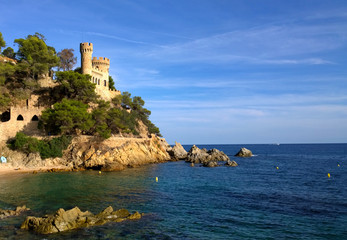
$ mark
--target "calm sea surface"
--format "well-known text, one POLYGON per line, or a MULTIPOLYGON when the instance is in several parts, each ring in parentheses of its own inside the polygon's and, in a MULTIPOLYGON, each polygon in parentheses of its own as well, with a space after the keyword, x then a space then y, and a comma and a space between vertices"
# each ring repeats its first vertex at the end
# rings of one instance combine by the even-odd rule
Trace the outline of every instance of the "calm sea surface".
MULTIPOLYGON (((282 145, 202 145, 198 147, 217 148, 223 151, 239 164, 237 168, 223 167, 214 168, 192 167, 183 161, 152 165, 116 172, 98 174, 93 171, 82 172, 29 174, 0 177, 0 207, 9 209, 24 204, 33 210, 27 214, 39 216, 53 213, 59 208, 69 209, 75 206, 96 213, 110 205, 116 208, 125 208, 146 213, 141 220, 110 224, 51 235, 40 235, 19 229, 26 215, 0 220, 0 239, 177 239, 347 239, 347 144, 287 144, 282 145), (254 157, 244 159, 232 157, 241 147, 246 147, 252 150, 254 157), (157 176, 159 181, 154 181, 157 176)), ((192 146, 184 146, 188 149, 192 146)))

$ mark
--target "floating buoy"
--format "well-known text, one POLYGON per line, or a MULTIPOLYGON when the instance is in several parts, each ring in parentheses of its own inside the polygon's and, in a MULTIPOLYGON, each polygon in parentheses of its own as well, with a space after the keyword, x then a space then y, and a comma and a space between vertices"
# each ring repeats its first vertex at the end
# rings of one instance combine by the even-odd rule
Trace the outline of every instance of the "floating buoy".
POLYGON ((328 178, 330 178, 330 173, 327 174, 328 178))
POLYGON ((279 168, 280 167, 276 167, 277 171, 279 168))
POLYGON ((156 180, 157 183, 158 181, 158 177, 157 176, 155 180, 156 180))
POLYGON ((339 167, 340 167, 340 164, 336 165, 339 167))
POLYGON ((99 171, 99 174, 101 174, 101 171, 99 171))

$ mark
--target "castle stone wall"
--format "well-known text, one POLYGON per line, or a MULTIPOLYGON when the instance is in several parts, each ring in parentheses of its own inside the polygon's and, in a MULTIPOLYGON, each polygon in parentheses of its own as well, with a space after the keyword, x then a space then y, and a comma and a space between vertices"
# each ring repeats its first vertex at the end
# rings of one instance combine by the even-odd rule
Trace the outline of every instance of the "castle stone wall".
POLYGON ((10 108, 10 120, 5 122, 0 122, 0 141, 5 140, 14 137, 18 131, 22 131, 27 134, 33 135, 41 133, 37 128, 38 122, 42 112, 46 108, 39 106, 38 101, 38 95, 32 95, 30 99, 26 100, 23 104, 10 108))

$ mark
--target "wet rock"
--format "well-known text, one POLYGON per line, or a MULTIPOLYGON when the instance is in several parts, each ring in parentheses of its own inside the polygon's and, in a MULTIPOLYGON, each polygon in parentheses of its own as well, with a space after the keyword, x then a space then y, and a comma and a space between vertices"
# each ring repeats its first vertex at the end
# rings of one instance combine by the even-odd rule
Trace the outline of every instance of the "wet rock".
POLYGON ((180 143, 176 142, 175 141, 175 146, 168 150, 169 153, 171 157, 173 157, 174 159, 183 160, 181 159, 186 159, 187 157, 187 152, 180 143))
MULTIPOLYGON (((187 155, 187 162, 196 163, 201 163, 205 166, 208 166, 208 163, 211 162, 227 161, 230 160, 228 156, 223 152, 216 149, 206 150, 208 149, 199 149, 197 146, 193 145, 187 155)), ((212 164, 209 165, 212 166, 212 164)))
POLYGON ((130 214, 128 210, 124 209, 120 209, 116 211, 110 206, 105 209, 99 213, 95 215, 88 211, 82 212, 78 207, 65 211, 64 209, 60 209, 52 215, 48 215, 43 217, 38 217, 28 216, 22 224, 21 229, 31 230, 43 234, 47 234, 61 232, 78 228, 93 226, 98 225, 102 225, 110 221, 119 222, 123 221, 127 219, 132 220, 139 219, 143 216, 140 213, 136 212, 134 214, 130 214))
POLYGON ((28 207, 27 209, 25 205, 21 206, 17 206, 15 210, 8 210, 0 209, 0 219, 1 219, 12 216, 17 216, 21 214, 22 212, 30 210, 28 207))
POLYGON ((249 149, 245 148, 241 148, 240 151, 234 156, 241 157, 252 157, 252 153, 249 149))
POLYGON ((235 161, 228 160, 225 165, 227 166, 234 167, 238 166, 237 162, 235 161))

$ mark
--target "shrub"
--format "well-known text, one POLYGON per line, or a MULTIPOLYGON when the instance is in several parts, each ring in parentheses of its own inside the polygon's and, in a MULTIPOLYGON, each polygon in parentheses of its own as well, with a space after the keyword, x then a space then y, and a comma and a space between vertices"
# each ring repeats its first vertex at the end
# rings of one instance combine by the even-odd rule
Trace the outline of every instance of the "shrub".
POLYGON ((63 150, 65 150, 71 142, 72 138, 71 136, 67 136, 63 135, 59 137, 54 138, 50 140, 39 140, 35 138, 29 136, 19 131, 16 135, 15 140, 11 141, 9 145, 11 149, 21 151, 25 153, 32 153, 39 152, 42 159, 60 157, 63 155, 63 150))

